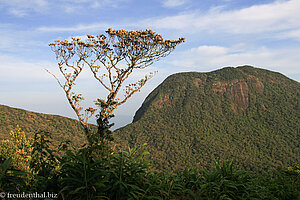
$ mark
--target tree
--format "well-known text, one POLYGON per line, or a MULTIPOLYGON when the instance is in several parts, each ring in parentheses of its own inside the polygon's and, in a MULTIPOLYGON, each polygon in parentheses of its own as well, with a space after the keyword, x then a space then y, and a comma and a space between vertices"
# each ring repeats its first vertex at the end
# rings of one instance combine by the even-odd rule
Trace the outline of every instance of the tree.
POLYGON ((113 111, 119 106, 125 103, 135 92, 139 91, 144 85, 153 75, 153 72, 147 75, 139 81, 125 85, 124 83, 135 69, 143 69, 149 66, 159 59, 168 55, 174 50, 177 45, 185 41, 184 37, 177 40, 164 40, 162 36, 150 30, 140 31, 136 31, 116 30, 108 29, 105 34, 101 34, 96 36, 88 35, 86 40, 74 37, 70 40, 61 41, 57 40, 49 45, 55 53, 59 69, 64 78, 65 82, 63 83, 53 74, 59 84, 63 89, 72 108, 75 112, 82 126, 89 141, 91 134, 88 125, 88 119, 93 115, 97 109, 90 107, 86 108, 84 114, 81 113, 83 109, 79 104, 85 98, 80 94, 76 94, 72 89, 78 76, 82 71, 84 66, 87 65, 95 78, 108 92, 107 99, 98 98, 95 103, 99 108, 99 112, 97 116, 96 114, 98 127, 98 135, 102 138, 108 137, 109 133, 108 129, 111 128, 107 120, 113 116, 113 111), (123 92, 123 98, 119 97, 123 92))

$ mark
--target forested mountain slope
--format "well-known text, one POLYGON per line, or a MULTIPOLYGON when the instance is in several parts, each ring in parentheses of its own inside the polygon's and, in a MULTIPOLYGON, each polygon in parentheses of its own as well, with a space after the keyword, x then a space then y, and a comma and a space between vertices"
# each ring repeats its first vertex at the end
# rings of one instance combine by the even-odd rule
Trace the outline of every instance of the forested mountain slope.
POLYGON ((21 109, 9 107, 10 106, 0 105, 0 139, 5 139, 9 138, 9 131, 13 130, 19 126, 28 136, 33 137, 36 132, 41 131, 46 131, 52 133, 52 137, 56 144, 60 142, 65 140, 69 140, 73 141, 77 144, 82 144, 85 142, 85 138, 83 130, 80 124, 77 120, 72 119, 56 115, 45 114, 33 112, 21 109))
POLYGON ((115 131, 115 138, 120 148, 147 143, 146 149, 150 152, 151 159, 156 167, 160 169, 177 169, 188 165, 201 167, 206 166, 211 166, 214 161, 235 160, 240 167, 257 171, 265 171, 280 167, 284 167, 300 162, 300 83, 290 79, 279 73, 249 66, 236 67, 238 68, 228 67, 207 73, 190 72, 171 75, 148 95, 141 107, 135 114, 133 123, 115 131))

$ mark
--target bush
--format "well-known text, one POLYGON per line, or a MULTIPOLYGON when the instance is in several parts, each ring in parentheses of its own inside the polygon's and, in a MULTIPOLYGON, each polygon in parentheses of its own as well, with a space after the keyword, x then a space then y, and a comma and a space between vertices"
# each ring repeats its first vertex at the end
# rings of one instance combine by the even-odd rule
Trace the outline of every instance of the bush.
POLYGON ((61 188, 60 193, 68 199, 94 199, 104 197, 106 191, 108 187, 108 174, 106 170, 106 166, 104 160, 98 159, 93 153, 93 149, 89 148, 82 148, 76 152, 66 151, 66 154, 61 163, 61 167, 60 171, 61 177, 60 181, 62 189, 61 188))
POLYGON ((203 183, 200 188, 199 192, 201 197, 211 199, 230 199, 234 200, 253 199, 260 199, 259 191, 260 191, 259 186, 252 175, 248 172, 243 170, 239 170, 233 167, 233 161, 227 163, 225 162, 221 165, 216 161, 216 169, 210 170, 204 170, 203 175, 203 183))
POLYGON ((109 183, 110 187, 108 189, 108 197, 111 199, 139 199, 144 196, 147 190, 145 187, 145 182, 147 174, 150 168, 150 163, 146 160, 144 160, 144 156, 150 154, 147 152, 141 152, 141 148, 137 148, 129 148, 128 151, 124 151, 114 152, 111 156, 108 163, 109 183))
POLYGON ((23 133, 19 127, 18 126, 15 130, 10 132, 10 139, 8 140, 2 140, 0 143, 0 162, 4 162, 6 160, 10 158, 12 158, 12 163, 11 161, 10 166, 16 169, 27 171, 29 171, 29 163, 31 159, 31 155, 32 149, 31 144, 32 146, 32 140, 27 138, 24 132, 23 133))
POLYGON ((299 165, 296 165, 292 167, 288 167, 287 169, 280 169, 274 172, 273 176, 272 177, 268 176, 263 176, 261 179, 261 184, 265 186, 267 189, 267 193, 269 197, 269 199, 280 200, 299 200, 300 198, 300 170, 299 165))
POLYGON ((5 192, 5 193, 9 192, 14 193, 19 193, 25 191, 26 187, 26 177, 27 173, 20 170, 15 169, 11 167, 12 161, 14 161, 10 158, 4 161, 5 162, 0 163, 0 192, 5 192))

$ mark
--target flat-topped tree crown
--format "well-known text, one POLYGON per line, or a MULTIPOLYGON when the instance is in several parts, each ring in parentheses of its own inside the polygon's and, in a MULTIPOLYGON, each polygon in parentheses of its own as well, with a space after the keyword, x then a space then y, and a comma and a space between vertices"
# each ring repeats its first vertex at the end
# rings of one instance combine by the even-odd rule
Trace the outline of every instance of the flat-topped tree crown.
POLYGON ((152 73, 146 75, 141 79, 127 85, 123 85, 125 81, 133 71, 135 69, 143 69, 149 66, 159 59, 168 55, 174 50, 177 45, 184 42, 184 37, 177 40, 166 40, 160 35, 151 30, 132 31, 108 29, 105 34, 95 35, 97 36, 90 35, 84 40, 74 37, 70 40, 61 41, 57 40, 49 45, 55 53, 59 69, 66 81, 62 84, 56 76, 55 77, 61 87, 62 87, 71 106, 77 115, 80 122, 85 130, 87 137, 89 137, 89 132, 87 120, 95 113, 96 109, 91 107, 85 109, 85 114, 81 114, 82 107, 80 105, 80 101, 84 99, 81 94, 76 94, 71 91, 77 77, 82 71, 84 65, 87 65, 93 74, 94 77, 108 92, 106 99, 98 98, 95 104, 100 108, 97 121, 99 129, 98 132, 103 138, 105 134, 100 132, 100 126, 103 126, 103 120, 106 121, 113 116, 113 111, 120 105, 126 102, 133 94, 141 89, 144 85, 154 74, 152 73))

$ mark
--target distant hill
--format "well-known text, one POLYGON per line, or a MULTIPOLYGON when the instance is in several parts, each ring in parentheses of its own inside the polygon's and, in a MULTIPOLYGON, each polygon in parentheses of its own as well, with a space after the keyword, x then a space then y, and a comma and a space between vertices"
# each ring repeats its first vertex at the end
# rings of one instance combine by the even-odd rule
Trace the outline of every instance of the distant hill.
POLYGON ((154 166, 159 169, 178 169, 188 165, 201 167, 206 166, 211 166, 213 162, 234 159, 240 167, 260 172, 280 167, 284 167, 300 162, 300 83, 290 79, 279 73, 249 66, 236 67, 238 68, 228 67, 207 73, 190 72, 171 75, 150 93, 134 117, 133 123, 115 131, 116 142, 119 143, 119 148, 147 143, 146 148, 150 153, 154 166))
POLYGON ((19 126, 29 137, 33 137, 35 133, 41 130, 50 132, 53 136, 53 139, 57 145, 60 141, 67 140, 67 139, 73 141, 77 144, 83 144, 86 140, 83 130, 81 127, 80 123, 76 120, 56 115, 45 114, 27 111, 22 109, 14 108, 4 105, 0 105, 0 140, 9 138, 9 134, 11 130, 13 130, 19 126))

